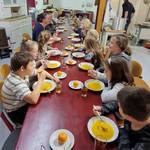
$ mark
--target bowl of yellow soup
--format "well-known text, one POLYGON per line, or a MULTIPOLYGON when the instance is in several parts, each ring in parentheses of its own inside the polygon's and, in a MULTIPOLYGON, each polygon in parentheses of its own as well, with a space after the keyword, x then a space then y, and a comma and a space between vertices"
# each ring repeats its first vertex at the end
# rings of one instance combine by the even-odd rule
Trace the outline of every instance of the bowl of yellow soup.
MULTIPOLYGON (((40 93, 48 93, 52 91, 56 88, 56 83, 54 81, 50 80, 44 80, 42 84, 41 85, 40 89, 40 93)), ((33 85, 33 88, 34 90, 37 85, 37 83, 36 81, 33 85)))
POLYGON ((114 121, 107 117, 103 116, 97 116, 93 117, 89 120, 87 125, 89 133, 90 133, 92 137, 99 141, 104 142, 112 142, 117 139, 119 132, 118 128, 114 121))
POLYGON ((86 62, 81 62, 78 66, 79 68, 86 71, 91 70, 94 68, 94 65, 90 63, 86 62))
POLYGON ((61 63, 58 61, 51 60, 53 61, 48 61, 47 66, 47 68, 52 69, 53 69, 57 68, 61 66, 61 63))
POLYGON ((85 87, 90 90, 93 91, 97 92, 103 90, 105 86, 104 83, 98 80, 94 79, 88 79, 90 80, 86 80, 85 83, 85 87))

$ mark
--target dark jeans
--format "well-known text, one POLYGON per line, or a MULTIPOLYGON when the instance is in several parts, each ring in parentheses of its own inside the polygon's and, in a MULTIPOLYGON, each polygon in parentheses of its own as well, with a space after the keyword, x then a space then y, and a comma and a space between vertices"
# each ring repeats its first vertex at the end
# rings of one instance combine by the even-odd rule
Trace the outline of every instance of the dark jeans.
POLYGON ((26 114, 27 111, 29 106, 27 103, 26 105, 22 107, 15 111, 7 113, 10 118, 14 123, 18 123, 22 125, 24 121, 26 114))
POLYGON ((127 31, 130 23, 130 21, 127 21, 125 25, 125 31, 127 31))

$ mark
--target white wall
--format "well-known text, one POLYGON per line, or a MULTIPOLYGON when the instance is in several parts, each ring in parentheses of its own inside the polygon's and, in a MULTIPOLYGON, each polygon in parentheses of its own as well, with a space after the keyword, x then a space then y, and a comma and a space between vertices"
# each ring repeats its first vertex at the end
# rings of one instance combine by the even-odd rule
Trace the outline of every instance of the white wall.
POLYGON ((43 0, 35 0, 37 1, 36 4, 37 2, 36 9, 40 12, 44 11, 42 10, 44 9, 48 6, 52 4, 52 0, 49 0, 49 4, 47 5, 43 5, 43 0))
POLYGON ((96 17, 97 6, 94 6, 95 0, 55 0, 53 1, 54 3, 54 7, 58 8, 71 9, 78 10, 82 10, 93 11, 94 13, 94 20, 96 17), (92 7, 86 7, 86 2, 90 2, 92 3, 92 7), (83 5, 84 3, 84 7, 82 7, 83 5))

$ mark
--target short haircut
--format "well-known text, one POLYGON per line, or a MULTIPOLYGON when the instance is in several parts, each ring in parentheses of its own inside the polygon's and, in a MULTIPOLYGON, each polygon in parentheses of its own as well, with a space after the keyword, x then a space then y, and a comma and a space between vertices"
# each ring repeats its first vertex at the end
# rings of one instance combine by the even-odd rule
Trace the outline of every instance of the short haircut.
POLYGON ((14 55, 11 59, 11 70, 14 72, 18 71, 22 66, 25 68, 27 67, 25 66, 27 66, 29 62, 34 60, 32 55, 28 52, 18 52, 14 54, 14 55))
POLYGON ((117 34, 119 35, 114 35, 111 37, 116 39, 116 43, 121 50, 121 51, 125 51, 128 46, 128 37, 124 34, 117 34))
POLYGON ((48 14, 46 13, 40 13, 37 17, 37 21, 41 23, 46 17, 48 14))
POLYGON ((117 98, 122 109, 124 113, 130 116, 139 121, 143 121, 147 120, 150 116, 150 91, 147 90, 143 88, 131 87, 125 87, 119 92, 118 93, 117 98))
POLYGON ((29 40, 27 41, 22 41, 20 51, 32 51, 35 45, 39 46, 37 45, 39 44, 35 41, 29 40))

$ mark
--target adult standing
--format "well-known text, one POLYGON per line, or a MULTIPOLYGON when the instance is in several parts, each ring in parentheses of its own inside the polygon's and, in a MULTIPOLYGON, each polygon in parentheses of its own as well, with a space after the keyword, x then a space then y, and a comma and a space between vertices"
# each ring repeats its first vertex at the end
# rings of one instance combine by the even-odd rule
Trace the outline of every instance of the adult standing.
POLYGON ((127 31, 129 25, 131 21, 132 16, 135 12, 135 10, 133 5, 130 1, 129 3, 129 0, 124 0, 124 2, 122 6, 123 10, 122 17, 125 18, 126 18, 125 30, 127 31))
POLYGON ((45 30, 46 25, 50 24, 49 23, 49 14, 45 13, 42 13, 38 15, 37 18, 37 22, 33 30, 33 39, 34 41, 38 41, 38 37, 41 31, 45 30))

